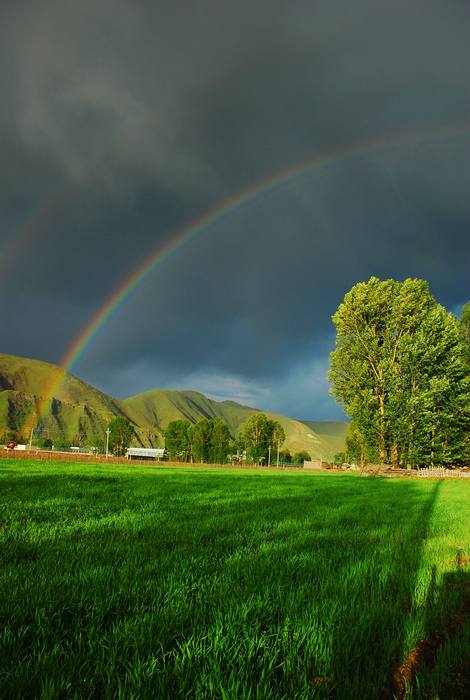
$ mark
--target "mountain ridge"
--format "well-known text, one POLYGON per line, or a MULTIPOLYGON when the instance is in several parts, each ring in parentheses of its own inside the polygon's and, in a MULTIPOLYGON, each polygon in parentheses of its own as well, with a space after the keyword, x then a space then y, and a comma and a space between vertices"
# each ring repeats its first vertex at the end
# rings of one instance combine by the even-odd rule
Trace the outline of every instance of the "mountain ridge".
MULTIPOLYGON (((243 405, 231 400, 216 401, 195 390, 151 389, 124 399, 118 399, 101 391, 70 373, 65 372, 52 397, 51 408, 43 418, 39 419, 37 413, 46 387, 50 385, 52 375, 62 371, 57 365, 44 361, 4 354, 0 354, 0 434, 15 433, 24 440, 29 439, 24 433, 27 425, 35 424, 35 437, 49 437, 54 440, 61 439, 80 444, 102 444, 103 436, 110 419, 119 415, 126 417, 133 425, 138 445, 163 445, 163 430, 171 420, 184 419, 194 423, 203 418, 220 418, 225 421, 234 438, 251 415, 261 412, 260 409, 243 405)), ((314 458, 322 457, 331 459, 335 453, 344 449, 347 424, 340 421, 302 421, 269 411, 261 411, 271 418, 279 421, 286 432, 286 440, 283 447, 295 452, 305 449, 314 458)))

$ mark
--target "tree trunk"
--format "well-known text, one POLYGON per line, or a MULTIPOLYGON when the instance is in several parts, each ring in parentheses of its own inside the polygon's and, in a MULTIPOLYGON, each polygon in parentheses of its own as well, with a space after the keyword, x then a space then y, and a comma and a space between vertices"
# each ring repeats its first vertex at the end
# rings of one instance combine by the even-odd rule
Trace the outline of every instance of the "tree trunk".
POLYGON ((385 441, 386 443, 385 426, 385 398, 382 393, 379 397, 380 421, 380 435, 379 452, 380 460, 383 464, 386 460, 386 448, 385 441))

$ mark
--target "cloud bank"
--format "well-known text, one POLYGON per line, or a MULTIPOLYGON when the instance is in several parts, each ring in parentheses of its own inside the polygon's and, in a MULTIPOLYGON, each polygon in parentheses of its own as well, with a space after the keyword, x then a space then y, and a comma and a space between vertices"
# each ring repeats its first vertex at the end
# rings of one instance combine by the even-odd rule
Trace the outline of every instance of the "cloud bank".
POLYGON ((0 13, 0 83, 4 107, 0 114, 0 143, 5 165, 0 174, 0 309, 9 322, 2 330, 2 351, 58 361, 109 294, 178 229, 229 197, 309 158, 321 164, 257 197, 208 228, 156 270, 101 331, 74 369, 78 374, 120 397, 158 385, 191 388, 307 418, 331 418, 343 415, 328 395, 325 372, 334 337, 330 317, 351 285, 370 276, 426 277, 439 301, 454 309, 470 298, 467 276, 470 249, 469 220, 470 88, 468 84, 470 9, 462 2, 321 2, 159 3, 98 0, 81 3, 27 0, 3 3, 0 13), (379 141, 385 147, 342 158, 330 156, 379 141))

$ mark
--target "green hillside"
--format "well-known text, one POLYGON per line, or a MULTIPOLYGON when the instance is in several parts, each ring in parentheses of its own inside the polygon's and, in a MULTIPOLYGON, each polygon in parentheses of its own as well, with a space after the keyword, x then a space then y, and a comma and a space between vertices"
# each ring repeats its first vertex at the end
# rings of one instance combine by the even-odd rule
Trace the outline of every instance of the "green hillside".
MULTIPOLYGON (((78 444, 86 445, 102 443, 105 430, 111 418, 122 414, 131 421, 135 428, 138 444, 147 445, 163 444, 162 433, 171 420, 186 419, 194 423, 204 418, 220 418, 226 422, 234 438, 249 417, 260 410, 229 401, 215 401, 198 392, 153 389, 121 401, 107 395, 69 373, 65 373, 60 382, 62 370, 54 364, 0 353, 0 435, 14 434, 26 442, 32 425, 35 438, 48 437, 56 441, 60 438, 78 444), (50 409, 44 417, 39 420, 38 415, 41 400, 51 386, 55 387, 50 409)), ((280 422, 286 433, 285 447, 293 453, 302 450, 308 451, 312 457, 332 458, 335 453, 344 448, 344 438, 348 424, 299 421, 277 414, 266 412, 268 416, 280 422)))
POLYGON ((119 401, 99 391, 89 384, 68 373, 61 378, 62 371, 58 366, 46 362, 4 354, 0 354, 0 433, 14 433, 20 438, 27 441, 32 426, 37 437, 62 438, 78 444, 99 442, 109 421, 114 415, 126 415, 119 401), (51 386, 57 385, 53 395, 50 409, 40 421, 38 415, 43 398, 51 386))
POLYGON ((308 427, 314 435, 318 436, 325 451, 325 455, 331 457, 345 449, 346 437, 348 431, 349 423, 342 421, 302 421, 302 423, 308 427))
MULTIPOLYGON (((50 384, 62 371, 58 366, 47 362, 4 354, 0 354, 0 390, 13 390, 30 394, 39 397, 43 396, 45 390, 50 384)), ((54 397, 61 402, 73 405, 86 405, 90 408, 97 411, 112 414, 122 411, 118 401, 101 392, 91 385, 81 380, 69 373, 65 373, 63 379, 57 387, 54 397)))
POLYGON ((221 418, 227 423, 233 436, 237 433, 240 427, 257 409, 246 407, 231 401, 216 402, 198 392, 188 391, 163 390, 156 389, 125 399, 122 403, 129 415, 139 424, 152 424, 161 432, 171 420, 186 419, 194 423, 204 418, 221 418))

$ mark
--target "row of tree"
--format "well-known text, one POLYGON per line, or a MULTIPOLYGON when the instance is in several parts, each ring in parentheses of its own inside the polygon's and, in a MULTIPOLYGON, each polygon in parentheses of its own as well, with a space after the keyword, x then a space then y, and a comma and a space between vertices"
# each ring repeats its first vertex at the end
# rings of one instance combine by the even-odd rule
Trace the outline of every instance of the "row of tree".
POLYGON ((257 464, 279 461, 281 447, 285 439, 285 433, 279 422, 271 419, 262 413, 256 413, 248 419, 237 438, 232 437, 228 426, 220 418, 212 419, 204 419, 195 424, 185 420, 177 420, 170 422, 164 433, 166 449, 170 460, 181 461, 191 461, 217 464, 222 464, 235 459, 239 461, 245 460, 250 463, 257 464))
POLYGON ((192 461, 210 463, 226 463, 230 451, 231 435, 228 427, 221 419, 204 419, 195 424, 187 420, 176 420, 169 423, 164 433, 166 450, 171 461, 192 461))
POLYGON ((337 332, 335 349, 331 354, 329 376, 333 394, 341 403, 352 420, 347 441, 347 456, 350 461, 371 462, 390 462, 399 466, 444 465, 464 463, 470 459, 470 303, 464 307, 461 320, 449 312, 433 298, 425 281, 414 279, 381 281, 373 276, 368 282, 354 285, 333 317, 337 332))
MULTIPOLYGON (((221 464, 236 460, 256 464, 265 464, 283 461, 302 462, 306 459, 310 459, 310 455, 305 452, 296 453, 293 459, 288 450, 281 451, 281 447, 285 440, 285 433, 280 423, 267 417, 264 413, 255 413, 244 425, 237 438, 233 438, 227 424, 219 418, 201 420, 195 424, 183 419, 171 421, 164 432, 165 445, 170 461, 176 461, 221 464)), ((109 423, 109 449, 116 455, 123 455, 134 437, 134 431, 129 421, 122 417, 117 417, 109 423)))
MULTIPOLYGON (((285 433, 280 423, 267 417, 264 413, 255 413, 244 425, 237 438, 233 438, 227 424, 219 418, 213 419, 203 419, 195 424, 187 420, 175 420, 169 423, 164 433, 165 445, 169 459, 175 461, 221 464, 231 461, 245 461, 252 464, 283 463, 301 463, 312 458, 304 451, 291 455, 289 451, 280 449, 285 440, 285 433)), ((118 416, 110 421, 107 428, 107 440, 109 453, 118 456, 123 456, 136 437, 135 429, 126 417, 118 416)), ((40 437, 35 440, 36 445, 44 448, 69 449, 73 443, 59 435, 54 441, 49 437, 40 437)), ((95 446, 103 453, 106 448, 106 436, 97 440, 95 446)), ((17 441, 16 436, 4 435, 4 442, 17 441)))
MULTIPOLYGON (((52 437, 47 434, 39 434, 39 429, 33 436, 28 435, 26 436, 16 431, 10 430, 0 434, 0 444, 6 444, 9 442, 22 443, 27 444, 32 437, 35 446, 46 449, 68 449, 73 445, 82 446, 83 440, 78 434, 71 440, 59 434, 52 437)), ((119 456, 123 456, 135 437, 135 431, 130 421, 123 416, 117 416, 110 421, 107 427, 109 431, 108 438, 108 448, 110 453, 119 456)), ((104 452, 106 447, 106 435, 105 430, 103 436, 96 439, 94 445, 100 452, 104 452)))

